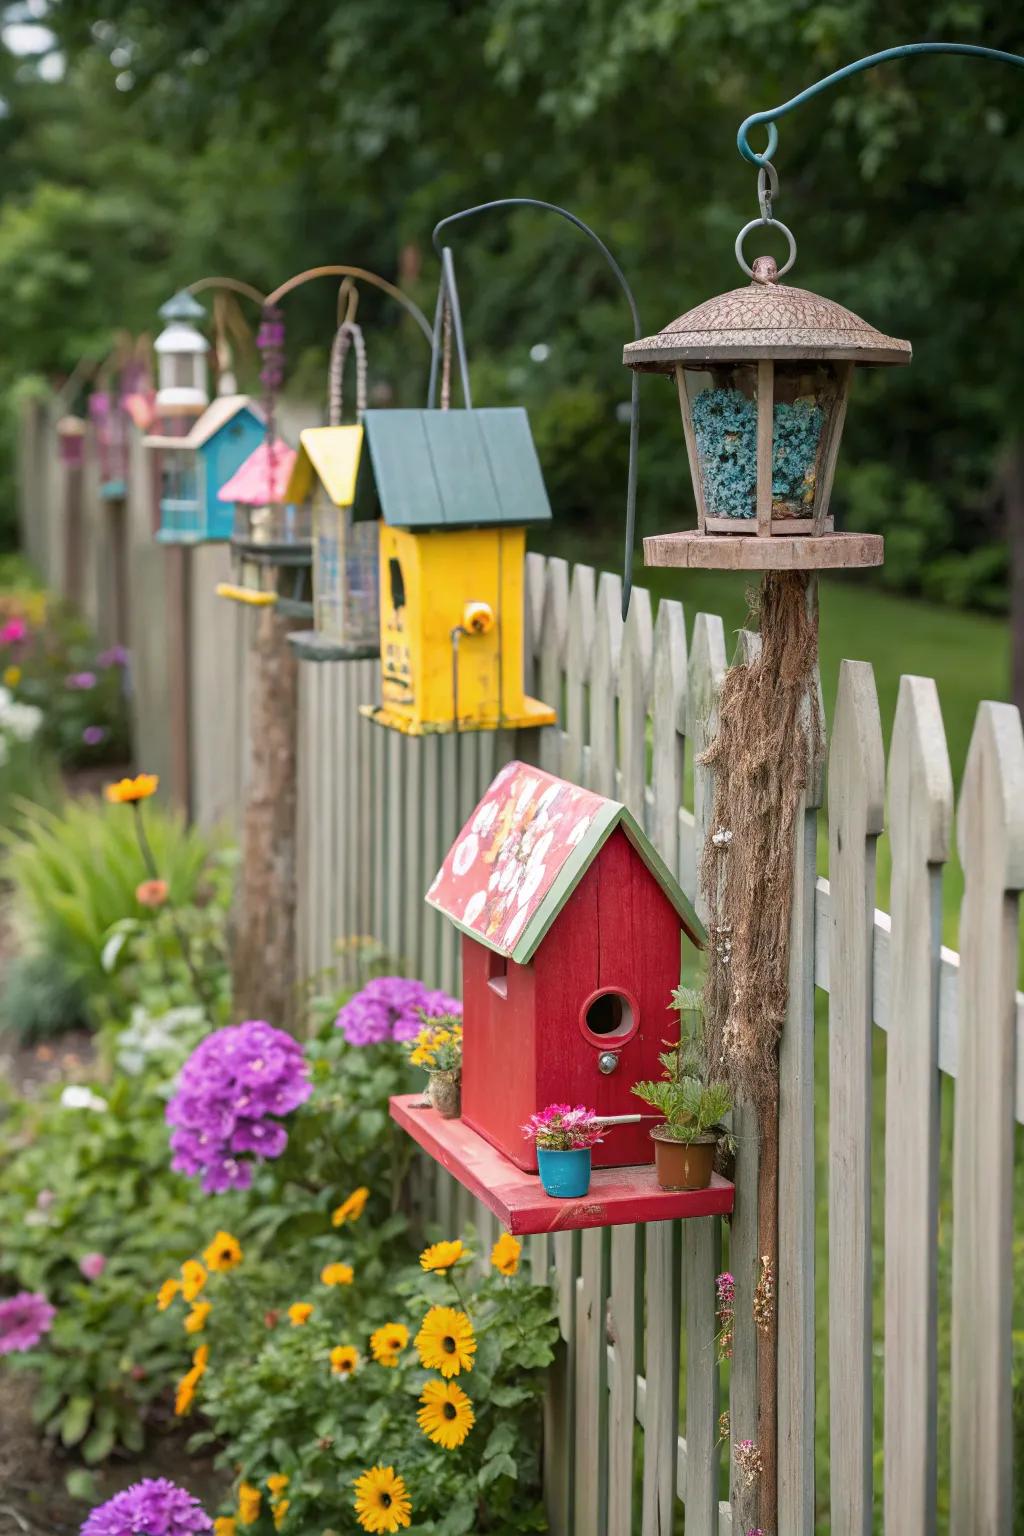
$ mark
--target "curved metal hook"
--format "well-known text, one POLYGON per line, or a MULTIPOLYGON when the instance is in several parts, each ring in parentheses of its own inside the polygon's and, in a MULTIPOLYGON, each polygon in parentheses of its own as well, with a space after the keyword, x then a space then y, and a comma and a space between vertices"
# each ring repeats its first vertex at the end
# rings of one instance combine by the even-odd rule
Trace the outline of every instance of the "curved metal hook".
POLYGON ((772 159, 777 148, 779 136, 775 120, 834 85, 853 75, 894 59, 930 54, 946 54, 986 58, 1024 68, 1024 56, 978 45, 949 42, 926 42, 905 44, 883 50, 855 61, 835 71, 802 91, 783 104, 748 116, 739 127, 736 144, 742 157, 761 169, 772 159), (767 126, 768 142, 760 154, 749 145, 749 134, 753 128, 761 125, 767 126))
MULTIPOLYGON (((448 226, 478 214, 501 208, 526 207, 553 212, 584 233, 600 251, 623 291, 629 306, 636 340, 642 339, 642 330, 638 307, 631 288, 619 264, 608 247, 590 226, 567 209, 543 200, 527 197, 513 197, 493 200, 446 216, 435 225, 431 240, 442 264, 442 288, 446 280, 446 270, 451 272, 450 295, 454 290, 454 276, 450 248, 441 246, 440 233, 448 226)), ((633 372, 631 385, 629 459, 627 488, 626 527, 622 600, 622 618, 626 619, 632 587, 632 564, 635 539, 638 431, 639 425, 639 382, 637 373, 633 372)), ((461 318, 457 319, 457 296, 453 301, 453 321, 461 351, 460 362, 464 363, 464 344, 461 333, 461 318)), ((435 376, 441 306, 440 291, 434 339, 435 356, 432 360, 432 382, 435 376)), ((468 377, 464 372, 464 389, 468 377)))
POLYGON ((386 293, 403 306, 415 321, 428 342, 432 342, 432 331, 429 323, 417 305, 399 288, 367 269, 340 264, 330 264, 310 269, 295 275, 277 287, 266 299, 266 305, 276 304, 289 293, 307 281, 323 276, 336 276, 356 278, 386 293))

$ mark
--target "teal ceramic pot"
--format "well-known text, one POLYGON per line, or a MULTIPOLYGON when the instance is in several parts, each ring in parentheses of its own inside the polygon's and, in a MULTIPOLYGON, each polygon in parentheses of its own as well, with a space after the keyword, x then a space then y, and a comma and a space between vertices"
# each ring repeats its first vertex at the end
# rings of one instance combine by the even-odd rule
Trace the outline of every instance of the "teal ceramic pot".
POLYGON ((567 1199, 584 1197, 588 1192, 591 1176, 591 1149, 558 1150, 538 1147, 537 1152, 539 1174, 544 1191, 551 1197, 567 1199))

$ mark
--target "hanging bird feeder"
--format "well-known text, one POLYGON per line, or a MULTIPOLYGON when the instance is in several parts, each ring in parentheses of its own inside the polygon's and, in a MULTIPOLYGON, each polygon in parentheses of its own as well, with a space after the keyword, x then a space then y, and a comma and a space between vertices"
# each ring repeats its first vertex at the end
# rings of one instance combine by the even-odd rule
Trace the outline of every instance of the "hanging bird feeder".
POLYGON ((196 419, 210 402, 207 364, 208 344, 206 338, 197 328, 197 323, 205 318, 205 310, 188 291, 180 291, 164 304, 159 312, 166 325, 153 344, 157 357, 158 380, 156 407, 158 417, 196 419))
POLYGON ((631 370, 668 374, 676 383, 697 510, 698 528, 644 538, 646 565, 732 569, 805 570, 881 565, 884 541, 878 534, 836 533, 830 511, 831 490, 853 372, 856 367, 906 365, 912 359, 910 342, 885 335, 836 302, 781 282, 795 259, 795 242, 786 227, 773 218, 762 171, 762 218, 747 225, 736 242, 737 258, 752 282, 706 301, 655 334, 624 346, 623 361, 631 370), (772 257, 758 257, 750 268, 743 255, 744 236, 762 223, 782 230, 790 241, 790 256, 780 271, 772 257))

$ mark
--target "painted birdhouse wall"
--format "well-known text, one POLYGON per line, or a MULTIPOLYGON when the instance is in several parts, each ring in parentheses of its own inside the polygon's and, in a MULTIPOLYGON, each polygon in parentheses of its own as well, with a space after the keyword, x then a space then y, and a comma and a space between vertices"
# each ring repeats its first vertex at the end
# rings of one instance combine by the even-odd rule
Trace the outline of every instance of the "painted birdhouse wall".
POLYGON ((183 543, 229 540, 233 529, 234 507, 218 500, 218 492, 263 440, 265 429, 261 415, 244 396, 217 398, 183 438, 152 434, 143 440, 146 446, 161 453, 160 528, 156 537, 163 543, 183 543))
MULTIPOLYGON (((639 826, 622 805, 518 762, 502 770, 453 846, 426 899, 463 930, 464 1040, 462 1118, 523 1170, 536 1169, 535 1149, 523 1137, 522 1124, 553 1102, 582 1103, 606 1115, 650 1114, 630 1090, 636 1080, 660 1076, 659 1053, 678 1038, 679 1022, 670 1000, 681 974, 682 943, 700 944, 704 936, 693 910, 639 826)), ((653 1161, 650 1117, 636 1125, 612 1127, 594 1151, 595 1166, 622 1166, 653 1161)))

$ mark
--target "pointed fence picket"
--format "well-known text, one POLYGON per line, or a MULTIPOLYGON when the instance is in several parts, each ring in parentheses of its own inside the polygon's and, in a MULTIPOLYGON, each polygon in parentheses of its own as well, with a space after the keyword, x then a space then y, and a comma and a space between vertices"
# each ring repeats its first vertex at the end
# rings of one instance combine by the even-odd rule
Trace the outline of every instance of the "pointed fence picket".
MULTIPOLYGON (((888 1530, 918 1536, 937 1530, 937 1481, 951 1472, 950 1532, 1003 1533, 1013 1524, 1010 1383, 1014 1125, 1024 1123, 1024 997, 1016 989, 1019 891, 1024 887, 1024 739, 1016 709, 986 703, 977 718, 959 809, 959 851, 966 878, 959 955, 940 944, 942 874, 952 846, 952 780, 936 690, 927 678, 902 679, 888 763, 888 808, 883 831, 881 726, 870 668, 844 664, 830 752, 829 879, 814 876, 820 786, 813 780, 797 835, 790 1011, 781 1056, 779 1347, 779 1531, 810 1536, 814 1526, 814 988, 829 992, 829 1329, 832 1532, 866 1536, 878 1503, 888 1530), (954 1079, 952 1428, 949 1444, 939 1444, 936 1364, 941 1298, 937 1286, 940 1076, 954 1079), (872 1035, 885 1032, 884 1437, 872 1434, 872 1316, 881 1279, 871 1250, 872 1035), (874 908, 874 848, 881 835, 891 846, 891 916, 874 908)), ((647 593, 637 591, 624 627, 618 578, 530 553, 525 566, 524 659, 527 690, 557 707, 558 723, 541 731, 406 739, 377 729, 357 713, 378 697, 376 662, 300 667, 297 927, 303 976, 322 985, 359 981, 357 936, 372 935, 394 962, 451 991, 459 986, 458 936, 421 901, 444 853, 497 769, 515 755, 626 800, 698 906, 697 874, 714 788, 698 758, 711 733, 727 654, 721 620, 662 600, 655 619, 647 593), (692 769, 692 803, 685 804, 685 767, 692 769)), ((720 1502, 715 1280, 725 1235, 737 1289, 727 1440, 756 1439, 757 1341, 750 1310, 757 1273, 757 1128, 749 1109, 737 1105, 737 1206, 725 1232, 716 1220, 532 1239, 530 1272, 554 1284, 562 1343, 545 1405, 544 1493, 553 1536, 668 1536, 684 1503, 687 1536, 743 1532, 734 1469, 728 1503, 720 1502), (636 1428, 644 1433, 640 1474, 634 1483, 636 1428)), ((220 812, 238 826, 248 773, 248 614, 229 622, 206 586, 225 553, 208 549, 190 564, 153 543, 153 467, 136 433, 130 442, 126 565, 138 735, 146 758, 209 824, 220 812), (188 654, 178 675, 167 635, 188 654), (184 737, 174 712, 185 697, 184 737)), ((20 437, 20 499, 29 547, 51 587, 93 600, 99 573, 67 570, 67 484, 56 468, 55 410, 29 406, 20 437)), ((434 1173, 434 1216, 447 1230, 476 1221, 481 1257, 495 1234, 492 1219, 443 1173, 434 1173)), ((83 477, 82 558, 95 564, 95 476, 83 477)), ((752 655, 757 637, 740 634, 737 657, 752 655)))

